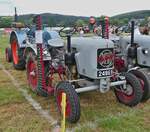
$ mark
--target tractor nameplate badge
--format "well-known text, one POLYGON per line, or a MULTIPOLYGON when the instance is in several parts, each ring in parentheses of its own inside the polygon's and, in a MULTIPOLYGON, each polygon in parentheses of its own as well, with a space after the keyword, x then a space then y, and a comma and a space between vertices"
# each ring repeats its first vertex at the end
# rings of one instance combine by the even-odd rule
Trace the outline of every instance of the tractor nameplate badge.
POLYGON ((114 62, 114 58, 113 49, 111 48, 109 49, 98 49, 97 52, 97 69, 101 69, 97 71, 97 77, 110 76, 112 75, 112 70, 114 62))

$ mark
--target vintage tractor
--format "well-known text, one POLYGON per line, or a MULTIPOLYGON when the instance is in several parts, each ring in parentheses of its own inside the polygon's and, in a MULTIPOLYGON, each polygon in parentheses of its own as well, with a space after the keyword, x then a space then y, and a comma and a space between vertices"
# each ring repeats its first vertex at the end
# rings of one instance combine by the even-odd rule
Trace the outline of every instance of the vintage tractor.
POLYGON ((7 61, 9 62, 13 61, 13 65, 15 69, 20 70, 26 69, 25 68, 25 62, 24 55, 23 57, 25 46, 26 48, 25 40, 27 37, 26 32, 24 28, 25 28, 23 24, 21 23, 15 23, 17 22, 13 23, 13 28, 14 28, 10 35, 10 48, 6 48, 5 52, 6 58, 7 61))
MULTIPOLYGON (((36 24, 35 41, 36 45, 28 43, 24 52, 26 60, 26 66, 27 76, 28 82, 31 87, 33 91, 43 96, 47 96, 51 94, 55 95, 59 111, 61 112, 62 93, 66 93, 67 98, 66 103, 66 117, 69 122, 74 123, 78 121, 80 117, 80 104, 79 97, 77 93, 96 90, 104 93, 108 91, 112 87, 118 100, 122 103, 129 106, 134 106, 138 104, 141 100, 143 94, 141 84, 139 80, 135 75, 130 72, 124 73, 119 73, 114 66, 115 57, 114 50, 114 43, 110 40, 98 37, 70 37, 74 34, 74 30, 67 31, 63 28, 59 33, 61 37, 67 37, 67 44, 66 46, 58 41, 57 43, 52 43, 51 40, 47 39, 47 46, 43 43, 44 41, 42 36, 43 32, 41 29, 41 20, 40 16, 35 17, 36 24)), ((48 35, 45 37, 48 38, 48 35)))
POLYGON ((9 62, 13 61, 13 65, 15 69, 21 70, 25 69, 25 60, 23 55, 25 47, 26 47, 25 41, 27 37, 25 26, 23 23, 18 22, 17 11, 15 7, 15 13, 14 22, 12 24, 12 31, 10 35, 10 49, 8 46, 5 51, 6 61, 9 62))
POLYGON ((147 101, 150 97, 150 86, 149 77, 147 73, 150 66, 150 45, 149 47, 150 40, 150 36, 143 35, 142 36, 138 30, 138 27, 135 28, 135 24, 133 20, 131 23, 131 37, 129 36, 125 36, 120 38, 119 42, 115 43, 117 46, 115 47, 118 47, 117 50, 115 62, 116 62, 116 69, 121 72, 121 71, 125 71, 133 74, 138 78, 139 78, 142 88, 143 94, 141 102, 142 101, 147 101))

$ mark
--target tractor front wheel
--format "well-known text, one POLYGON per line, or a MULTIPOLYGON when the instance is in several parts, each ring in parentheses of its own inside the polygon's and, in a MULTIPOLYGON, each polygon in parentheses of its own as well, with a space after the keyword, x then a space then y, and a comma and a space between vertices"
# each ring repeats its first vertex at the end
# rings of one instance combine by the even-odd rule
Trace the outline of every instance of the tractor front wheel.
POLYGON ((64 81, 60 82, 56 87, 56 91, 55 92, 57 105, 60 112, 61 114, 62 106, 61 108, 62 97, 62 93, 65 93, 66 95, 66 119, 71 123, 76 123, 80 118, 80 103, 79 98, 76 92, 71 83, 64 81))
POLYGON ((132 107, 133 106, 137 105, 137 104, 141 101, 143 93, 141 87, 140 81, 139 80, 136 76, 131 73, 127 73, 125 74, 126 82, 126 88, 123 88, 123 86, 117 86, 114 90, 116 96, 119 102, 132 107))
POLYGON ((150 97, 150 84, 148 75, 143 71, 141 70, 131 70, 130 73, 134 74, 139 80, 141 84, 141 87, 143 92, 142 101, 141 99, 142 102, 147 101, 150 97))
POLYGON ((35 54, 33 52, 29 52, 29 54, 27 56, 26 63, 26 67, 27 77, 28 83, 31 88, 34 92, 37 92, 38 80, 38 75, 37 66, 37 62, 35 54))

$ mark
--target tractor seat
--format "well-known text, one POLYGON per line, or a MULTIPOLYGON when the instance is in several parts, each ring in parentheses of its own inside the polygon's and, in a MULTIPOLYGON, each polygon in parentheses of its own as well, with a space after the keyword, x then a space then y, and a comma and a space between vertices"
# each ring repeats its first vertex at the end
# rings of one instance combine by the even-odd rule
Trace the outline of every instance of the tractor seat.
MULTIPOLYGON (((43 43, 43 44, 48 45, 48 40, 52 39, 51 38, 50 34, 48 33, 50 32, 45 31, 42 33, 43 43)), ((30 29, 27 33, 28 37, 31 39, 35 39, 35 29, 34 28, 30 29)))
POLYGON ((42 35, 43 39, 43 43, 47 45, 48 45, 48 40, 52 39, 51 38, 51 37, 48 31, 44 31, 42 35))
POLYGON ((33 28, 31 28, 27 33, 28 36, 33 36, 31 37, 35 38, 35 29, 33 28))

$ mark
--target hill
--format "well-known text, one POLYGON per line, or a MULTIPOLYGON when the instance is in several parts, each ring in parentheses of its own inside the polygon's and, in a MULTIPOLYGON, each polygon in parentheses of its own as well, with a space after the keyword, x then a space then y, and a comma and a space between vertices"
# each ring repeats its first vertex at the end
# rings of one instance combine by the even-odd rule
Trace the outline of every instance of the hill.
POLYGON ((112 17, 110 18, 115 19, 122 19, 126 18, 131 19, 143 19, 147 17, 150 17, 150 10, 139 10, 141 11, 137 11, 120 14, 112 17))
MULTIPOLYGON (((78 16, 64 15, 48 13, 43 13, 42 15, 41 13, 43 23, 49 26, 73 26, 77 20, 82 20, 83 22, 88 24, 89 18, 90 17, 78 16)), ((138 11, 130 12, 114 16, 110 18, 110 22, 115 25, 123 25, 127 23, 133 18, 138 19, 143 19, 147 17, 150 17, 150 10, 141 10, 143 11, 138 11)), ((1 17, 0 15, 0 28, 7 27, 11 27, 11 24, 13 20, 13 17, 8 16, 4 17, 1 17)), ((33 16, 35 16, 35 14, 27 14, 25 15, 21 15, 18 17, 19 21, 20 21, 24 23, 28 24, 32 23, 33 16)), ((100 17, 98 17, 97 20, 100 20, 100 17)))
MULTIPOLYGON (((42 21, 43 23, 48 25, 49 26, 53 26, 64 25, 69 26, 67 25, 71 26, 75 24, 74 23, 79 19, 82 19, 83 21, 88 22, 89 18, 88 17, 78 16, 62 15, 58 14, 45 13, 41 14, 42 17, 42 21)), ((24 21, 26 23, 30 23, 32 20, 33 16, 35 16, 35 14, 30 14, 26 15, 20 15, 18 19, 20 20, 18 21, 24 21)))

